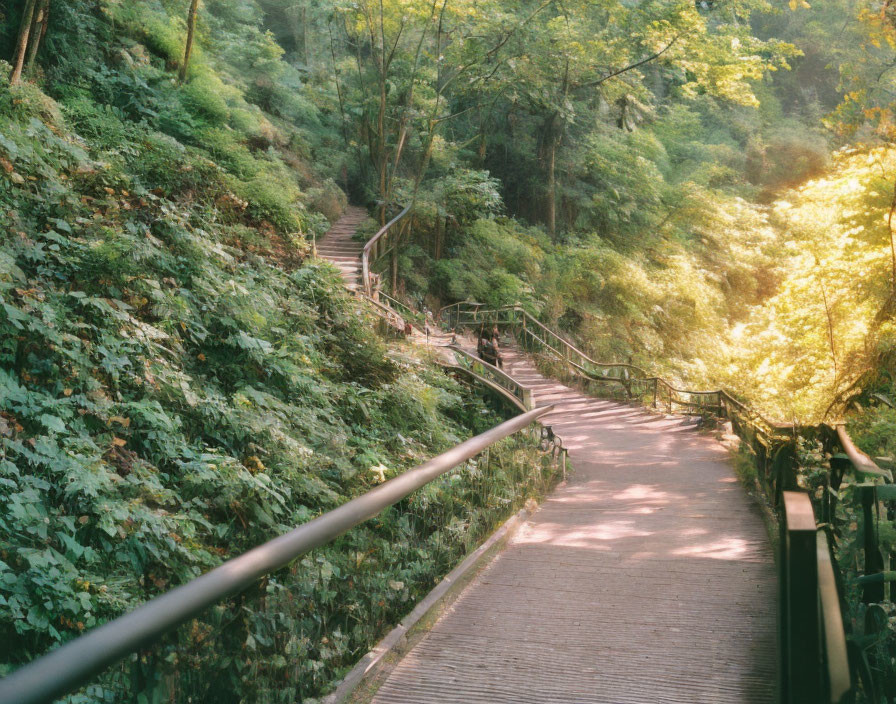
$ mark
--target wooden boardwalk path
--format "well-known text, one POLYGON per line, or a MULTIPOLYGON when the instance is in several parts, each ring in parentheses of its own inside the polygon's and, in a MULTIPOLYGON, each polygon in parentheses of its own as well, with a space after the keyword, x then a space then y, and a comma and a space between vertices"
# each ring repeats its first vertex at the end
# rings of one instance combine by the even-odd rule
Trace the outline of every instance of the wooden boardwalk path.
MULTIPOLYGON (((524 355, 504 349, 505 371, 532 389, 536 406, 555 404, 558 408, 543 420, 562 437, 575 472, 568 483, 558 488, 387 676, 371 701, 377 704, 445 704, 449 703, 764 704, 774 701, 776 688, 776 579, 772 554, 761 518, 732 472, 725 449, 684 418, 659 416, 631 406, 595 399, 542 376, 524 355)), ((349 289, 358 289, 362 244, 351 238, 367 212, 351 207, 318 244, 318 255, 338 266, 349 289)), ((446 337, 438 333, 429 342, 443 345, 446 337)))
POLYGON ((713 704, 774 702, 776 681, 776 579, 772 555, 762 520, 734 476, 723 447, 680 417, 660 417, 625 405, 591 398, 540 375, 526 358, 511 351, 504 368, 522 383, 533 387, 537 405, 556 404, 559 408, 545 419, 565 441, 575 473, 567 484, 556 490, 387 677, 372 700, 379 704, 514 703, 713 704))

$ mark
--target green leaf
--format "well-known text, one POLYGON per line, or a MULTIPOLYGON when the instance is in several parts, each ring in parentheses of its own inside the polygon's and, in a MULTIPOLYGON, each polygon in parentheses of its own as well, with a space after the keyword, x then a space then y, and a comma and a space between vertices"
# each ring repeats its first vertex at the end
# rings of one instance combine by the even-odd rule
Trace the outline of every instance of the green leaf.
POLYGON ((62 433, 66 432, 67 428, 63 420, 59 417, 47 414, 40 415, 40 421, 47 429, 62 433))

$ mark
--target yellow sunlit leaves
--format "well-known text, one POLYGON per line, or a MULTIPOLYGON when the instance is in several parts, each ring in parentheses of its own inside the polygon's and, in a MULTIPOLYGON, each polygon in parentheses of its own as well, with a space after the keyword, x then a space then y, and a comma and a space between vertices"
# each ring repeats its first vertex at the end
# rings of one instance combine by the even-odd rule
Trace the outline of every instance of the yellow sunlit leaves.
POLYGON ((742 390, 780 420, 821 421, 836 395, 855 381, 871 363, 868 355, 875 347, 874 318, 890 294, 891 266, 886 216, 893 187, 891 174, 896 172, 896 150, 886 147, 865 150, 841 150, 824 176, 808 182, 771 207, 773 222, 790 237, 779 258, 776 276, 780 277, 774 295, 751 310, 748 320, 731 329, 729 340, 733 355, 729 368, 732 384, 739 385, 739 379, 750 379, 742 390))

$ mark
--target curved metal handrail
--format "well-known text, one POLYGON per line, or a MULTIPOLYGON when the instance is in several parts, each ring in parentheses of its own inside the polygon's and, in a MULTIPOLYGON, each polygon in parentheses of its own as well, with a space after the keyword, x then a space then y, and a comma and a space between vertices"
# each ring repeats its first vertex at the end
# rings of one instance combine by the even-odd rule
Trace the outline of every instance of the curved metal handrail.
POLYGON ((443 369, 453 372, 465 375, 501 396, 505 400, 516 408, 523 412, 528 410, 520 399, 507 389, 494 381, 486 377, 476 373, 473 369, 459 364, 454 365, 448 364, 443 364, 443 369))
POLYGON ((485 371, 487 375, 478 375, 512 395, 522 410, 531 410, 534 406, 532 398, 532 390, 528 387, 521 384, 515 379, 496 366, 489 363, 457 345, 447 345, 455 354, 455 356, 459 355, 473 366, 474 373, 477 365, 485 371))
MULTIPOLYGON (((443 318, 446 311, 455 308, 460 316, 461 306, 472 306, 474 315, 485 317, 505 312, 521 313, 526 322, 533 325, 564 347, 566 351, 562 352, 526 327, 523 332, 537 340, 540 344, 552 351, 557 358, 575 367, 586 376, 603 381, 622 383, 628 383, 640 381, 654 383, 672 393, 680 395, 699 396, 718 396, 722 407, 723 402, 735 407, 754 421, 759 421, 772 430, 784 430, 793 428, 792 424, 779 423, 768 419, 759 412, 734 398, 731 393, 724 389, 708 390, 692 390, 678 388, 664 378, 651 374, 639 366, 626 363, 611 363, 595 361, 565 338, 539 321, 521 306, 511 305, 494 308, 486 308, 483 303, 461 302, 443 306, 439 311, 439 318, 443 318), (632 373, 632 377, 624 378, 596 374, 581 364, 577 364, 569 359, 570 354, 577 356, 584 362, 597 368, 608 369, 621 369, 632 373)), ((677 400, 673 403, 685 406, 706 406, 701 404, 677 400)), ((495 321, 500 324, 508 324, 509 321, 495 321)))
POLYGON ((356 295, 364 300, 372 306, 377 315, 384 319, 390 325, 397 330, 403 333, 405 329, 405 322, 402 316, 396 311, 389 306, 384 304, 361 291, 355 290, 356 295))
POLYGON ((409 214, 412 205, 408 205, 397 215, 383 226, 364 246, 362 253, 362 283, 365 293, 369 296, 373 294, 370 278, 370 269, 371 259, 376 260, 392 248, 382 249, 380 244, 387 236, 393 226, 409 214))
POLYGON ((881 468, 867 455, 855 446, 844 425, 842 423, 836 425, 836 434, 844 451, 855 469, 862 473, 876 476, 883 477, 890 483, 894 482, 892 472, 881 468))
POLYGON ((385 303, 390 308, 396 311, 404 317, 412 320, 421 328, 426 325, 426 315, 394 297, 387 294, 380 290, 377 294, 378 299, 385 299, 385 303))
POLYGON ((460 444, 421 465, 402 474, 291 531, 226 562, 213 570, 146 603, 129 613, 99 627, 49 653, 0 680, 0 704, 46 704, 86 683, 94 676, 127 655, 146 646, 222 599, 245 589, 264 576, 286 565, 307 552, 323 545, 370 518, 499 441, 527 427, 552 410, 553 405, 526 412, 460 444))
MULTIPOLYGON (((570 352, 588 363, 598 367, 627 369, 644 377, 649 377, 648 372, 638 366, 626 363, 603 363, 593 360, 568 340, 539 321, 521 306, 514 305, 495 308, 477 308, 483 304, 472 303, 468 304, 462 303, 457 303, 442 307, 439 311, 439 317, 442 318, 444 312, 450 308, 465 305, 477 306, 475 314, 485 316, 493 315, 503 312, 517 312, 523 315, 526 321, 534 325, 544 333, 558 342, 570 352)), ((538 338, 544 345, 551 346, 545 340, 538 338)), ((497 321, 505 324, 509 321, 497 321)))

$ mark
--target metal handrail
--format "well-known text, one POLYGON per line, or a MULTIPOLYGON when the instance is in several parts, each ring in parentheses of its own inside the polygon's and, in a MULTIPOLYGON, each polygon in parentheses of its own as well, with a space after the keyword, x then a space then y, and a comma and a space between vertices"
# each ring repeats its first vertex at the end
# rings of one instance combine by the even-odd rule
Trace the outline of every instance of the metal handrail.
POLYGON ((476 382, 491 390, 505 400, 514 407, 523 412, 528 410, 520 399, 509 390, 492 380, 479 374, 471 368, 458 364, 453 365, 445 363, 441 366, 447 371, 467 376, 476 382))
POLYGON ((489 375, 485 379, 494 383, 506 390, 522 405, 523 410, 529 410, 534 407, 531 388, 521 384, 515 379, 498 367, 487 362, 457 345, 447 345, 456 355, 460 355, 472 364, 480 366, 489 375))
POLYGON ((0 680, 0 704, 41 704, 48 703, 86 683, 94 676, 124 657, 156 640, 164 634, 194 617, 219 600, 248 588, 262 577, 286 565, 307 552, 323 545, 370 518, 499 441, 525 428, 552 410, 552 405, 524 413, 464 442, 421 465, 402 474, 293 530, 226 562, 213 570, 146 603, 133 611, 79 637, 0 680))
POLYGON ((378 315, 389 323, 393 327, 400 332, 404 332, 405 328, 405 322, 400 313, 389 306, 377 300, 360 290, 355 290, 356 295, 370 304, 378 315))
MULTIPOLYGON (((536 326, 547 335, 557 341, 571 353, 578 356, 589 364, 599 367, 628 369, 644 377, 650 376, 645 370, 635 365, 624 363, 603 363, 595 361, 558 333, 549 328, 523 308, 517 305, 494 308, 477 308, 483 304, 455 303, 441 308, 439 312, 440 319, 449 308, 458 308, 463 305, 469 305, 478 306, 474 312, 478 315, 485 316, 493 315, 504 312, 518 312, 530 323, 536 326)), ((542 343, 554 349, 544 340, 538 338, 542 343)), ((534 333, 528 332, 532 335, 537 337, 534 333)), ((496 321, 503 323, 507 321, 496 321)))
MULTIPOLYGON (((659 376, 652 375, 642 368, 628 363, 612 363, 595 361, 558 333, 552 330, 519 305, 511 305, 494 308, 485 308, 484 304, 460 302, 441 307, 439 311, 440 320, 451 308, 455 308, 459 319, 462 306, 470 306, 474 315, 484 318, 506 312, 520 313, 527 323, 532 324, 558 342, 567 350, 565 354, 524 326, 523 332, 551 351, 558 359, 579 370, 586 376, 598 380, 628 384, 632 382, 650 382, 667 390, 672 404, 671 394, 698 396, 707 396, 718 395, 720 402, 717 406, 723 410, 724 405, 734 406, 754 423, 758 421, 766 426, 765 432, 793 429, 793 425, 773 421, 734 398, 731 393, 723 389, 711 390, 691 390, 677 388, 668 381, 659 376), (615 377, 596 374, 581 364, 577 364, 569 359, 569 353, 577 356, 586 363, 598 368, 627 370, 635 375, 630 378, 615 377)), ((675 404, 682 406, 692 406, 707 407, 706 405, 675 400, 675 404)), ((507 324, 511 321, 495 320, 500 324, 507 324)))
POLYGON ((397 215, 383 226, 364 246, 362 253, 362 282, 366 295, 372 295, 372 288, 370 278, 370 267, 371 259, 376 260, 390 249, 380 250, 380 241, 387 236, 393 226, 409 214, 412 206, 408 205, 397 215))
POLYGON ((836 424, 836 430, 837 436, 844 451, 855 469, 862 473, 882 477, 892 484, 893 476, 890 471, 882 469, 868 456, 856 447, 847 432, 844 424, 836 424))
POLYGON ((386 305, 399 313, 406 318, 410 318, 422 328, 426 323, 426 315, 416 310, 412 307, 394 297, 387 294, 383 291, 379 291, 376 296, 380 299, 385 299, 386 305))

